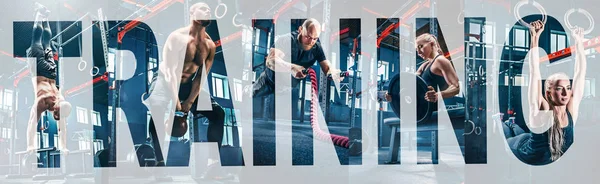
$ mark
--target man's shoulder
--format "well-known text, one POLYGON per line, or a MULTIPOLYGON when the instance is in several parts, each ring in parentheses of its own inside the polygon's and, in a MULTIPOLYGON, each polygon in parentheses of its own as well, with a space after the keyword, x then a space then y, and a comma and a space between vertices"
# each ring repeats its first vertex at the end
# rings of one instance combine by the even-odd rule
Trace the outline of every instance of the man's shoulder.
POLYGON ((189 28, 187 27, 182 27, 184 28, 180 28, 170 33, 166 41, 172 44, 183 44, 185 45, 189 40, 189 28))
POLYGON ((212 50, 212 49, 216 49, 216 44, 213 40, 208 33, 205 33, 207 37, 204 40, 204 41, 208 47, 208 48, 212 50))

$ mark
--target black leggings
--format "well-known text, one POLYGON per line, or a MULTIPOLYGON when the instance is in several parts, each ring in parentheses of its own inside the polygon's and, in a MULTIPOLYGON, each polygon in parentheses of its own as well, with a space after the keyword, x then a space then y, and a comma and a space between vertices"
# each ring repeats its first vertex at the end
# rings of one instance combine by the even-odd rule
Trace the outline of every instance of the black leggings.
POLYGON ((51 49, 50 44, 52 36, 52 32, 50 28, 49 23, 47 20, 40 20, 43 19, 39 16, 37 16, 34 22, 32 34, 32 38, 31 47, 40 45, 45 49, 51 49))
POLYGON ((34 73, 38 76, 42 76, 51 79, 56 79, 57 75, 57 68, 51 46, 52 33, 49 24, 47 20, 42 20, 42 16, 38 14, 34 22, 32 33, 32 39, 30 47, 27 51, 27 57, 36 59, 28 60, 32 76, 34 73), (35 65, 36 67, 31 67, 35 65), (35 72, 33 69, 35 68, 35 72))
POLYGON ((513 154, 520 160, 525 163, 532 165, 542 165, 550 163, 549 154, 550 154, 548 138, 545 133, 541 134, 530 133, 525 131, 516 124, 511 124, 507 122, 503 122, 503 127, 504 133, 508 144, 513 154))

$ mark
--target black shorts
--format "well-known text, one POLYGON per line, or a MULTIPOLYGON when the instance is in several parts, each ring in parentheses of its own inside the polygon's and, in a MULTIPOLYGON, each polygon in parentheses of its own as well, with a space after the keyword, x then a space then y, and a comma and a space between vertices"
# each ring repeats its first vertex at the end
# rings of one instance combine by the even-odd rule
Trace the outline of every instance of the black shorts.
MULTIPOLYGON (((27 57, 34 58, 35 58, 36 66, 36 71, 29 71, 33 74, 34 72, 38 76, 42 76, 51 79, 56 79, 57 75, 57 66, 54 60, 53 54, 51 49, 44 49, 41 45, 37 45, 33 44, 27 51, 27 57)), ((33 63, 29 63, 29 66, 33 66, 33 63)), ((34 67, 30 67, 31 70, 34 67)))
MULTIPOLYGON (((158 72, 156 72, 153 76, 149 89, 148 97, 151 93, 155 93, 160 96, 161 96, 161 99, 168 100, 171 93, 166 89, 162 90, 160 89, 156 89, 156 87, 160 81, 158 81, 158 72)), ((188 83, 184 83, 180 84, 178 93, 178 97, 181 102, 185 101, 189 96, 191 92, 192 86, 192 82, 186 82, 188 83)), ((201 113, 195 109, 197 109, 198 98, 199 99, 201 95, 202 96, 206 95, 210 96, 211 104, 214 109, 214 106, 219 106, 219 105, 210 94, 211 93, 201 90, 199 96, 195 100, 192 105, 190 109, 191 109, 192 113, 196 114, 201 113)), ((166 84, 166 81, 162 81, 163 84, 166 84)), ((163 104, 167 104, 165 103, 160 103, 163 104)))

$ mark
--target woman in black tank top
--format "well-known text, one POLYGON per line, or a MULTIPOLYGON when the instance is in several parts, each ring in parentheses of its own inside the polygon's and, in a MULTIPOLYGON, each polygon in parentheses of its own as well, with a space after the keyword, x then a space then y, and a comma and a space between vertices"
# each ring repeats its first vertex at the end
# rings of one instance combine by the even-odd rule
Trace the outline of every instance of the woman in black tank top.
POLYGON ((527 163, 532 164, 545 164, 553 162, 562 156, 573 142, 574 134, 573 128, 578 116, 578 111, 579 105, 583 96, 586 67, 586 59, 584 55, 582 29, 573 30, 572 36, 576 43, 575 75, 572 85, 569 76, 563 73, 557 73, 550 76, 546 79, 543 86, 540 72, 539 43, 540 36, 544 29, 544 24, 539 20, 532 23, 529 29, 531 36, 531 49, 529 55, 529 70, 531 75, 529 83, 529 117, 527 123, 532 133, 514 137, 522 137, 515 144, 511 144, 509 139, 509 145, 516 145, 511 148, 518 158, 527 163), (547 123, 553 123, 551 127, 545 132, 541 132, 540 127, 542 127, 547 123))
MULTIPOLYGON (((424 79, 428 86, 428 91, 423 98, 429 102, 437 102, 439 96, 445 99, 453 97, 460 92, 459 81, 452 62, 445 57, 443 57, 443 52, 435 36, 429 33, 425 33, 416 38, 416 46, 417 52, 426 62, 421 65, 417 71, 416 74, 424 79)), ((386 93, 385 97, 387 101, 391 101, 392 97, 386 93)))
POLYGON ((437 102, 439 95, 443 98, 452 98, 460 92, 459 81, 455 70, 452 63, 445 57, 443 57, 443 52, 435 36, 429 33, 425 33, 416 38, 416 46, 417 52, 426 62, 421 65, 417 71, 416 74, 422 77, 428 85, 428 91, 424 98, 430 102, 437 102))

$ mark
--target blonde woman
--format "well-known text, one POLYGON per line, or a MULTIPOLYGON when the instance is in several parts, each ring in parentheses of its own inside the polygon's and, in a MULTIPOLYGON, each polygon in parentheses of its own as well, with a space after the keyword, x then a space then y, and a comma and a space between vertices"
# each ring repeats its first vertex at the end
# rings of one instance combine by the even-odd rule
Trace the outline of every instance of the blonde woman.
MULTIPOLYGON (((428 84, 428 90, 423 98, 429 102, 437 102, 440 96, 444 99, 453 97, 460 92, 459 81, 452 62, 445 57, 438 41, 434 35, 428 33, 424 33, 417 37, 416 40, 415 45, 418 55, 426 61, 418 68, 415 74, 421 77, 428 84), (441 91, 435 92, 437 87, 441 91)), ((391 102, 392 97, 388 94, 386 94, 386 100, 391 102)))
POLYGON ((515 155, 521 160, 526 163, 534 165, 541 165, 551 163, 561 157, 568 149, 573 142, 573 128, 578 116, 578 109, 583 96, 586 67, 586 59, 584 54, 582 30, 580 28, 573 30, 572 35, 576 42, 575 73, 573 84, 565 73, 557 73, 548 77, 542 86, 540 70, 539 69, 539 39, 541 34, 544 30, 544 24, 539 20, 532 23, 530 28, 531 40, 531 44, 529 68, 531 77, 530 81, 528 98, 529 100, 528 106, 530 110, 529 114, 528 125, 530 129, 534 129, 542 127, 547 123, 551 123, 549 129, 545 132, 540 134, 534 133, 525 133, 508 139, 509 146, 515 155))
POLYGON ((418 55, 426 61, 416 70, 416 75, 420 76, 428 84, 428 92, 426 93, 424 98, 429 102, 437 102, 439 96, 445 99, 453 97, 460 92, 459 81, 452 62, 445 57, 437 39, 433 34, 426 33, 416 37, 416 47, 418 55), (439 88, 440 92, 435 92, 436 88, 439 88))

